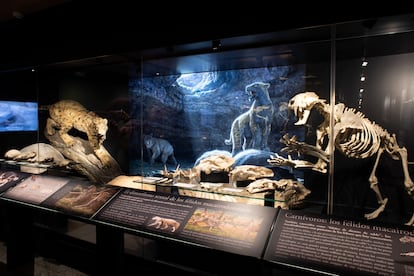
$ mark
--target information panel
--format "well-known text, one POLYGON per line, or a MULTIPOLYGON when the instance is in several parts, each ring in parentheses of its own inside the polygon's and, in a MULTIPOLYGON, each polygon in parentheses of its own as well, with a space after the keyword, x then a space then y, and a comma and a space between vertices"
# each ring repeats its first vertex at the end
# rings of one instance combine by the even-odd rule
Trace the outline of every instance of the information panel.
POLYGON ((99 210, 119 189, 115 187, 108 186, 81 180, 71 180, 64 186, 45 200, 41 205, 69 213, 89 217, 99 210))
POLYGON ((15 186, 9 189, 4 193, 4 197, 18 200, 29 203, 35 204, 39 204, 41 203, 61 188, 70 180, 63 177, 44 175, 32 175, 23 180, 15 186))
POLYGON ((335 219, 291 210, 281 210, 278 215, 275 227, 265 254, 266 260, 313 269, 319 269, 334 273, 346 272, 350 274, 385 275, 414 275, 414 229, 382 226, 346 220, 335 219))
POLYGON ((278 209, 270 207, 250 205, 214 200, 194 198, 176 195, 156 193, 147 191, 127 189, 122 191, 94 216, 95 219, 111 222, 140 230, 144 229, 149 232, 158 232, 164 235, 199 244, 212 248, 238 254, 260 258, 262 257, 265 246, 271 227, 274 222, 278 209))
POLYGON ((16 171, 6 170, 0 169, 0 192, 6 191, 6 190, 15 185, 21 181, 31 175, 29 174, 28 174, 16 171))

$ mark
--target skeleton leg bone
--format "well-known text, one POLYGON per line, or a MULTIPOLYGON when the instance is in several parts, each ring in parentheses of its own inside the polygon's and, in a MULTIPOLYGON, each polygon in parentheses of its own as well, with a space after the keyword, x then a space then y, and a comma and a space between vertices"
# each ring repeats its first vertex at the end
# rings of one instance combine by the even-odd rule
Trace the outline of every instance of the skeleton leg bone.
MULTIPOLYGON (((414 184, 409 174, 408 165, 408 156, 407 151, 405 147, 398 149, 398 151, 401 157, 402 166, 404 174, 404 185, 407 192, 413 199, 414 197, 414 184)), ((407 225, 414 225, 414 213, 411 218, 406 224, 407 225)))
POLYGON ((388 198, 383 198, 379 189, 378 184, 378 180, 376 176, 376 169, 377 169, 380 158, 384 150, 383 148, 380 148, 377 153, 377 155, 374 166, 369 178, 370 186, 371 189, 375 192, 377 199, 377 201, 380 206, 374 211, 365 215, 365 218, 369 220, 377 218, 380 213, 384 210, 386 205, 388 201, 388 198))

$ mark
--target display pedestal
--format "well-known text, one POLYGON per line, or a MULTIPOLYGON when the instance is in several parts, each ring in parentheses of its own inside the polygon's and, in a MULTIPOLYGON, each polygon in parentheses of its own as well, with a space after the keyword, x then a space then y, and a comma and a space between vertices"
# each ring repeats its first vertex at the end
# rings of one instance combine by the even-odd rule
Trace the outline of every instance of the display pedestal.
POLYGON ((97 225, 96 228, 96 275, 124 275, 123 270, 124 266, 123 262, 124 244, 124 233, 120 230, 112 227, 108 227, 103 225, 97 225))
POLYGON ((33 226, 33 216, 30 209, 20 206, 13 206, 8 210, 6 220, 7 229, 6 232, 7 258, 7 270, 12 275, 20 275, 24 276, 29 275, 34 275, 34 246, 33 233, 34 235, 33 226))

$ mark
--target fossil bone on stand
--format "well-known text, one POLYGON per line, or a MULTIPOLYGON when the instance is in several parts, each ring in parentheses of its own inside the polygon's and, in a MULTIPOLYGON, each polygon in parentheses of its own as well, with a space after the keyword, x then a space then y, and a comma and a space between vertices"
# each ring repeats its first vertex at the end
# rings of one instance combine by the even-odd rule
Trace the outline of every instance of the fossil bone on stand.
POLYGON ((67 159, 72 160, 70 167, 79 173, 86 176, 89 180, 99 183, 105 183, 122 174, 122 172, 117 162, 104 147, 102 143, 97 151, 92 148, 88 141, 80 137, 72 136, 73 142, 73 146, 67 146, 63 141, 57 132, 50 136, 45 130, 45 135, 52 145, 64 155, 67 159))

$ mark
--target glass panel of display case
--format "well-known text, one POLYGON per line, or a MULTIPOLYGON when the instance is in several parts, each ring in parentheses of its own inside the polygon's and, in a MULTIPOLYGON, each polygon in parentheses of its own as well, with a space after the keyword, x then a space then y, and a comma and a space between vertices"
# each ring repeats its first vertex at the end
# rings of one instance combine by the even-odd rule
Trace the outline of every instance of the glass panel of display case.
MULTIPOLYGON (((412 161, 414 152, 414 146, 412 137, 413 107, 413 56, 414 26, 411 16, 398 16, 338 25, 336 49, 337 56, 335 70, 336 77, 335 114, 335 128, 336 135, 334 181, 333 195, 334 199, 334 214, 362 220, 413 225, 412 216, 414 210, 412 173, 413 173, 412 161)), ((332 98, 326 102, 332 102, 332 98)))
MULTIPOLYGON (((237 190, 240 198, 257 198, 256 192, 275 190, 274 205, 280 207, 279 200, 285 204, 284 208, 289 208, 285 196, 290 190, 296 194, 297 206, 290 205, 291 208, 302 208, 305 201, 310 210, 321 212, 326 208, 327 188, 327 178, 308 179, 306 167, 296 168, 288 163, 289 153, 283 152, 284 144, 282 138, 306 141, 315 130, 310 125, 296 126, 293 112, 288 110, 289 102, 296 94, 308 91, 319 91, 329 97, 330 81, 331 33, 330 28, 322 27, 308 31, 315 34, 316 40, 309 41, 309 34, 299 30, 290 34, 283 32, 272 34, 260 37, 253 44, 251 39, 235 38, 183 46, 178 45, 171 49, 143 52, 136 76, 130 79, 131 115, 139 125, 133 129, 130 159, 130 173, 150 177, 168 177, 172 179, 173 185, 186 195, 194 196, 219 194, 237 190), (280 155, 283 163, 269 162, 269 158, 278 160, 280 155), (238 42, 238 50, 233 48, 238 42)), ((304 159, 299 155, 294 158, 304 159)))
MULTIPOLYGON (((69 168, 69 174, 84 174, 88 180, 107 183, 119 176, 141 176, 143 181, 125 179, 116 184, 142 188, 152 180, 157 179, 149 190, 167 190, 187 195, 203 197, 207 195, 226 198, 230 195, 239 200, 274 206, 302 206, 305 197, 310 204, 318 206, 317 212, 326 204, 326 179, 313 179, 306 177, 306 170, 293 168, 286 160, 289 156, 282 151, 284 144, 279 140, 283 137, 305 140, 313 130, 307 126, 296 126, 288 109, 288 103, 295 94, 312 89, 329 95, 331 36, 330 26, 223 39, 133 52, 120 55, 110 55, 39 66, 32 72, 35 76, 39 117, 38 131, 34 140, 26 139, 21 145, 11 146, 15 143, 5 143, 3 152, 12 149, 20 150, 29 145, 35 144, 40 147, 61 145, 51 143, 51 129, 61 131, 68 122, 52 120, 54 125, 48 126, 51 117, 50 108, 59 102, 68 100, 77 102, 89 112, 107 120, 107 130, 101 141, 104 149, 119 167, 114 170, 93 165, 93 170, 68 163, 62 170, 69 168), (269 158, 279 159, 279 154, 285 163, 281 165, 267 162, 269 158)), ((64 138, 63 160, 80 164, 68 154, 72 149, 67 143, 69 137, 75 137, 81 143, 91 140, 92 135, 80 127, 74 125, 75 117, 66 120, 72 120, 70 128, 62 134, 64 138)), ((96 153, 92 147, 85 151, 96 153)))

